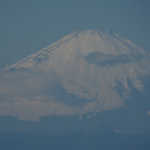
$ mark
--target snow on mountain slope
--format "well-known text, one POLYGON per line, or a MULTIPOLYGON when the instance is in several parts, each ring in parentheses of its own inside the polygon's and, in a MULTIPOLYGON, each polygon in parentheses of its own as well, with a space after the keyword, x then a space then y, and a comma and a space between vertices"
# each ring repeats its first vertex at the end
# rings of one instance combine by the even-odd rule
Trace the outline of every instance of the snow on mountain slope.
POLYGON ((48 60, 49 60, 51 54, 54 57, 65 59, 64 61, 68 61, 66 59, 71 56, 75 58, 80 56, 80 58, 82 54, 84 56, 87 54, 96 51, 100 52, 104 54, 112 54, 116 56, 124 54, 133 55, 134 55, 138 57, 140 55, 145 56, 144 51, 129 41, 125 39, 124 39, 118 35, 110 32, 103 32, 94 30, 91 30, 87 31, 78 31, 74 32, 58 41, 42 50, 32 55, 13 65, 12 67, 18 68, 25 67, 31 67, 40 63, 44 62, 44 63, 48 60))
MULTIPOLYGON (((15 111, 18 112, 13 114, 22 113, 18 118, 33 120, 45 115, 69 115, 89 113, 89 112, 96 113, 105 110, 114 109, 120 107, 125 103, 125 99, 130 97, 130 93, 132 92, 131 85, 135 89, 142 92, 144 84, 141 79, 150 75, 150 55, 146 53, 140 48, 128 40, 116 34, 109 31, 102 32, 94 30, 84 31, 78 31, 74 32, 42 50, 28 57, 9 67, 9 70, 13 70, 15 72, 21 72, 21 76, 26 73, 22 72, 24 71, 27 73, 25 83, 20 82, 20 84, 26 84, 26 89, 29 85, 33 94, 30 98, 24 94, 22 95, 15 93, 15 97, 19 97, 22 101, 19 101, 20 105, 13 106, 15 111), (29 118, 29 116, 22 112, 21 107, 24 105, 20 103, 24 101, 26 103, 25 107, 30 111, 33 111, 36 116, 29 118), (51 82, 48 84, 54 85, 55 80, 57 83, 57 88, 53 89, 54 87, 49 86, 45 83, 51 82), (71 104, 76 102, 79 101, 79 103, 75 105, 71 104), (120 92, 116 89, 121 88, 120 92), (39 110, 35 109, 38 105, 39 110), (57 95, 52 96, 54 92, 57 95), (52 83, 51 80, 54 80, 52 83)), ((1 92, 4 88, 0 88, 1 92)))

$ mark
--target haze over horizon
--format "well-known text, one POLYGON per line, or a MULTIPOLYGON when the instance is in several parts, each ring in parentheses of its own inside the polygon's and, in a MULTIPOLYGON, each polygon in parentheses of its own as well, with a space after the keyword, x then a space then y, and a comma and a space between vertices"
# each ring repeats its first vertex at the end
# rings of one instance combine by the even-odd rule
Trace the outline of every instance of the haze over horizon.
POLYGON ((5 150, 15 149, 18 150, 48 150, 52 149, 59 150, 118 150, 150 150, 150 46, 150 8, 149 10, 150 2, 147 0, 114 0, 25 0, 0 0, 0 95, 0 149, 5 150))

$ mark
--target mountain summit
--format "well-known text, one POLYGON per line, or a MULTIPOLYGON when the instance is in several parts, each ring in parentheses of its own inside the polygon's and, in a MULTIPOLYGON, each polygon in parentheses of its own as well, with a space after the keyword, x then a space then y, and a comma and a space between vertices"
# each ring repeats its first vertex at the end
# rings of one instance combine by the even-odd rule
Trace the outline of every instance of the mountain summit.
MULTIPOLYGON (((113 56, 115 57, 110 59, 117 59, 118 63, 124 63, 130 61, 132 61, 132 58, 137 58, 137 59, 142 56, 146 56, 146 55, 143 50, 132 43, 128 40, 121 37, 117 34, 113 33, 110 31, 103 32, 94 30, 84 31, 86 30, 82 31, 76 31, 72 33, 51 45, 36 53, 32 55, 13 65, 12 67, 17 68, 15 69, 22 68, 29 68, 34 67, 40 64, 48 64, 50 60, 50 56, 55 59, 62 59, 63 63, 65 63, 69 61, 69 59, 77 61, 83 57, 85 57, 86 60, 91 59, 87 56, 89 55, 97 53, 100 57, 100 55, 106 59, 109 59, 109 57, 113 56), (118 57, 121 61, 119 62, 118 57)), ((103 63, 100 65, 103 65, 104 61, 103 63)))
POLYGON ((7 103, 2 101, 3 107, 1 110, 1 115, 12 115, 24 120, 37 120, 41 117, 55 115, 79 115, 90 114, 91 117, 102 111, 111 110, 118 108, 123 107, 131 97, 132 93, 135 92, 143 93, 145 84, 143 80, 144 79, 150 76, 150 55, 140 48, 128 40, 116 34, 109 31, 102 32, 102 31, 91 30, 76 31, 63 38, 51 45, 36 53, 31 55, 15 64, 9 67, 8 71, 11 75, 7 76, 7 84, 4 83, 0 90, 2 96, 7 99, 7 103), (11 108, 11 110, 4 110, 4 108, 11 108), (13 88, 15 84, 15 89, 13 88))

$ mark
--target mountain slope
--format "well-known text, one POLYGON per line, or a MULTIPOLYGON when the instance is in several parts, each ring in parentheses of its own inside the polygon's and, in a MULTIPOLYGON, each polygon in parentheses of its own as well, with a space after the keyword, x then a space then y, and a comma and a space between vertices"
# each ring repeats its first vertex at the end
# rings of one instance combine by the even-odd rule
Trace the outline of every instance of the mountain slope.
POLYGON ((4 81, 8 80, 8 83, 4 82, 0 88, 0 92, 4 100, 5 99, 10 102, 8 103, 1 101, 1 115, 12 115, 25 120, 36 120, 43 116, 56 115, 74 115, 78 114, 81 116, 87 113, 97 114, 99 112, 103 110, 109 110, 118 108, 126 104, 126 99, 129 99, 133 89, 143 93, 144 83, 142 79, 150 76, 150 55, 140 48, 128 40, 116 34, 109 31, 104 32, 93 30, 87 31, 78 31, 74 32, 42 50, 28 57, 9 67, 7 71, 11 74, 6 76, 4 81), (8 112, 4 108, 12 108, 8 112), (15 89, 12 88, 15 84, 15 89))

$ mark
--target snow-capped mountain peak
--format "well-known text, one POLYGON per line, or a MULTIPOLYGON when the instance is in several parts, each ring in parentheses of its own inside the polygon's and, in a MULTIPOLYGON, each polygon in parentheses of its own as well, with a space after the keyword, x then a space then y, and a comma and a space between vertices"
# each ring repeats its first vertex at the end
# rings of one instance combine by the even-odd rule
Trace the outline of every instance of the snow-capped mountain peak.
POLYGON ((116 55, 114 56, 128 55, 130 58, 130 55, 137 57, 140 55, 145 55, 144 51, 129 41, 123 38, 121 38, 116 34, 109 31, 101 32, 103 31, 91 30, 85 30, 81 31, 76 31, 72 33, 51 45, 36 53, 31 55, 28 57, 13 65, 12 67, 17 69, 20 68, 28 68, 32 67, 37 64, 47 61, 49 57, 52 53, 56 55, 60 55, 62 52, 61 57, 66 57, 66 55, 70 55, 69 56, 73 54, 78 53, 78 55, 86 55, 93 52, 97 52, 108 55, 116 55), (60 54, 55 54, 58 53, 60 54))
MULTIPOLYGON (((85 30, 80 31, 76 31, 63 38, 51 45, 36 53, 31 55, 15 64, 10 66, 9 70, 13 70, 19 72, 23 75, 22 71, 28 70, 28 75, 22 80, 29 79, 25 83, 26 87, 30 86, 30 91, 32 91, 32 96, 22 95, 18 95, 28 103, 32 102, 32 105, 27 105, 27 107, 34 107, 37 105, 37 101, 41 103, 40 109, 45 109, 39 113, 36 117, 33 115, 32 119, 39 118, 45 114, 50 115, 63 115, 61 114, 67 115, 82 114, 91 112, 95 114, 103 110, 107 110, 121 107, 125 103, 125 99, 130 97, 132 89, 142 92, 144 84, 141 79, 142 78, 150 75, 150 62, 149 55, 145 53, 142 49, 131 42, 115 33, 109 31, 85 30), (38 94, 34 91, 39 90, 38 94), (54 97, 54 93, 57 93, 54 97), (51 85, 56 85, 52 87, 51 85), (60 92, 59 94, 56 91, 60 92), (34 100, 35 106, 33 103, 34 100), (61 95, 61 97, 57 96, 61 95)), ((20 118, 28 118, 27 114, 26 116, 20 116, 20 118)), ((36 112, 38 110, 32 109, 36 112)))

